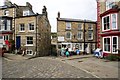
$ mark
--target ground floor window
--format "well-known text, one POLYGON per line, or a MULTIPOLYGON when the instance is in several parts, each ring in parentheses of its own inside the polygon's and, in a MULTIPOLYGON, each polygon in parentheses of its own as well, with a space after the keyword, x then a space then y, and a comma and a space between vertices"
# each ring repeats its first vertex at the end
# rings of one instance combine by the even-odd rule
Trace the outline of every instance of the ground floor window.
POLYGON ((4 38, 4 40, 9 40, 9 35, 5 35, 4 38))
POLYGON ((27 37, 27 45, 33 45, 33 37, 27 37))
POLYGON ((82 43, 80 43, 79 48, 81 51, 82 49, 82 43))
POLYGON ((103 37, 103 51, 106 52, 113 53, 117 53, 118 45, 118 36, 110 36, 106 37, 103 37))
POLYGON ((111 43, 110 38, 111 37, 107 37, 103 39, 104 41, 103 40, 104 44, 104 51, 110 52, 110 41, 111 43))
POLYGON ((115 53, 118 51, 115 49, 118 49, 118 37, 117 36, 113 36, 112 39, 112 52, 115 53))
POLYGON ((31 50, 26 50, 26 54, 29 55, 33 55, 33 51, 31 50))

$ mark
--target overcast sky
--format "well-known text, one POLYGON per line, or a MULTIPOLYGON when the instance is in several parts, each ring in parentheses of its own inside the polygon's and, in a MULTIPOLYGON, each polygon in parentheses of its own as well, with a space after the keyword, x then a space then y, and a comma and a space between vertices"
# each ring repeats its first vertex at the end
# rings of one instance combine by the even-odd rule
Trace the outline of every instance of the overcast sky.
MULTIPOLYGON (((97 16, 97 7, 96 0, 9 0, 13 3, 16 3, 18 5, 26 5, 26 2, 30 2, 31 3, 33 7, 33 11, 36 13, 40 13, 41 15, 44 4, 47 8, 48 13, 48 17, 50 21, 51 27, 52 27, 51 30, 52 32, 56 32, 57 28, 57 24, 56 19, 58 11, 59 11, 61 15, 60 14, 61 18, 69 18, 80 19, 84 19, 82 20, 86 19, 96 21, 97 17, 96 14, 97 16)), ((0 6, 3 5, 3 1, 5 0, 0 0, 0 6)))

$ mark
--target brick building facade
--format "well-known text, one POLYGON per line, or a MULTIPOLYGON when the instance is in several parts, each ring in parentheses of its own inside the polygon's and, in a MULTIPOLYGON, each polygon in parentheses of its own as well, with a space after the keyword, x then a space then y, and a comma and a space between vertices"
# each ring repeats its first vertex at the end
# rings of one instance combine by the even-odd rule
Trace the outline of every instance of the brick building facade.
POLYGON ((98 47, 101 48, 102 48, 104 55, 107 56, 107 55, 112 53, 113 54, 118 54, 118 49, 120 49, 120 25, 119 27, 120 23, 120 2, 119 0, 115 0, 115 2, 114 2, 111 0, 106 0, 100 1, 102 0, 97 0, 97 24, 98 34, 97 32, 98 36, 97 40, 98 42, 98 47))

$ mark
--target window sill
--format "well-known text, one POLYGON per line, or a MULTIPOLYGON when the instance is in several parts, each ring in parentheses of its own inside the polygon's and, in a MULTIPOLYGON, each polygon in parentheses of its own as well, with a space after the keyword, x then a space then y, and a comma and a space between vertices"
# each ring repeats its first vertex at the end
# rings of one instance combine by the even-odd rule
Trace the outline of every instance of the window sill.
POLYGON ((21 32, 26 32, 24 31, 18 31, 21 32))
POLYGON ((64 30, 68 30, 68 31, 72 29, 66 29, 64 30))
POLYGON ((28 32, 34 32, 36 30, 28 30, 28 32))
POLYGON ((109 29, 105 30, 102 30, 102 32, 106 32, 111 30, 109 29))
POLYGON ((92 39, 87 39, 90 40, 94 40, 92 39))
POLYGON ((35 46, 33 45, 24 45, 27 46, 35 46))
POLYGON ((78 38, 78 40, 84 40, 79 38, 78 38))
POLYGON ((104 51, 102 52, 106 53, 110 53, 112 52, 104 51))

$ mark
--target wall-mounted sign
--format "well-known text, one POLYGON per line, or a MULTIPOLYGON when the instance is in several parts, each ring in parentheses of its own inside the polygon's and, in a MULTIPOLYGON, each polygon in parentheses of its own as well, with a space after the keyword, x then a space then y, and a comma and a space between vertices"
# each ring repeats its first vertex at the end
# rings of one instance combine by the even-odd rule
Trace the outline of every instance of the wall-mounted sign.
POLYGON ((64 37, 63 36, 59 36, 58 39, 58 41, 64 41, 64 37))

